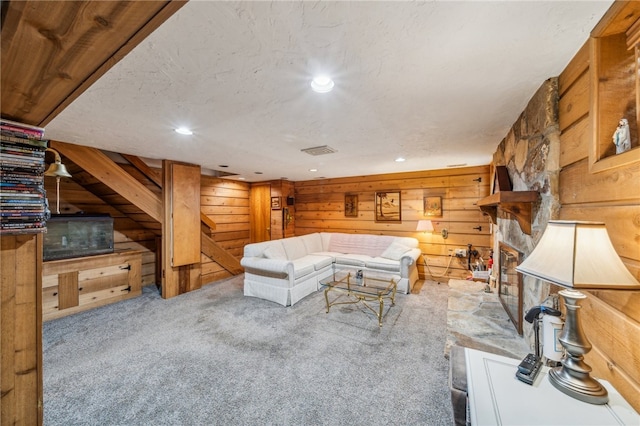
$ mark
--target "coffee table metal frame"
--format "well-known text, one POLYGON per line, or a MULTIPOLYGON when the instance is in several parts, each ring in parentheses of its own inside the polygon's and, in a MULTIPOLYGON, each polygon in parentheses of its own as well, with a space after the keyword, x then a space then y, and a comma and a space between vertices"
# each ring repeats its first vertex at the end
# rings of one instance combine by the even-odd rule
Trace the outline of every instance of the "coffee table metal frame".
POLYGON ((386 279, 378 277, 365 277, 356 279, 356 276, 350 271, 335 271, 332 276, 319 282, 325 287, 326 312, 329 313, 331 306, 347 304, 354 304, 362 302, 362 304, 374 313, 378 319, 378 325, 382 327, 382 322, 384 310, 384 300, 388 298, 391 302, 391 306, 395 306, 395 298, 397 287, 397 281, 393 278, 386 279), (338 292, 354 298, 353 300, 338 302, 339 297, 330 302, 329 293, 333 291, 338 292), (366 302, 378 302, 378 310, 375 309, 366 302))

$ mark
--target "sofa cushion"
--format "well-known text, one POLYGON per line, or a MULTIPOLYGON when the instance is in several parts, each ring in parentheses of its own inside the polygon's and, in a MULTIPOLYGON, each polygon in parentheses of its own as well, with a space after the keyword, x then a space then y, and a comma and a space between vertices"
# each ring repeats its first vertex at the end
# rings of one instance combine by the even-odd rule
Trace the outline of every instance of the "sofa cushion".
POLYGON ((315 253, 314 254, 305 256, 315 259, 314 260, 314 269, 317 271, 321 270, 332 265, 334 258, 330 256, 319 255, 315 253))
POLYGON ((298 259, 306 255, 307 253, 303 240, 299 237, 291 237, 280 240, 283 246, 289 260, 293 260, 298 259))
POLYGON ((272 244, 267 247, 263 252, 264 257, 268 259, 287 259, 287 255, 283 248, 281 244, 272 244))
POLYGON ((304 276, 308 275, 315 271, 315 262, 317 262, 318 258, 317 256, 304 256, 293 261, 294 269, 294 278, 297 279, 304 276))
POLYGON ((380 256, 380 257, 396 261, 400 260, 403 255, 411 249, 403 244, 398 243, 394 242, 390 244, 380 256))
POLYGON ((302 240, 308 254, 319 252, 323 251, 322 241, 321 237, 319 233, 311 233, 313 234, 308 234, 300 237, 302 240))
POLYGON ((386 258, 380 257, 376 257, 366 261, 365 266, 368 268, 378 270, 393 272, 400 272, 400 262, 396 260, 391 260, 386 258))
POLYGON ((335 263, 337 264, 364 267, 366 266, 366 262, 371 260, 373 258, 370 256, 358 254, 342 254, 335 257, 335 263))
POLYGON ((328 251, 332 251, 336 252, 371 256, 372 257, 378 256, 393 242, 394 237, 374 235, 348 234, 336 233, 331 235, 328 251))

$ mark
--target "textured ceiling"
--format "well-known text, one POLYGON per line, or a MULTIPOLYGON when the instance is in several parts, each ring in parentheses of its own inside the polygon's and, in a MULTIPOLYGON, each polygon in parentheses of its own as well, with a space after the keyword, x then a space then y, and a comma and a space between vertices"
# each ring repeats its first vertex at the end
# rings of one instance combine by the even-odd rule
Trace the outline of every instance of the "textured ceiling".
POLYGON ((445 168, 450 165, 488 165, 497 146, 543 81, 560 73, 583 44, 612 1, 456 2, 227 2, 191 0, 46 126, 47 138, 155 159, 169 159, 199 164, 204 168, 236 174, 250 182, 286 178, 294 181, 445 168), (318 71, 332 75, 337 87, 327 95, 312 92, 308 83, 318 71), (326 144, 338 152, 314 157, 300 150, 326 144), (194 136, 183 136, 172 131, 181 125, 193 128, 194 136), (398 155, 407 159, 401 163, 393 161, 398 155))

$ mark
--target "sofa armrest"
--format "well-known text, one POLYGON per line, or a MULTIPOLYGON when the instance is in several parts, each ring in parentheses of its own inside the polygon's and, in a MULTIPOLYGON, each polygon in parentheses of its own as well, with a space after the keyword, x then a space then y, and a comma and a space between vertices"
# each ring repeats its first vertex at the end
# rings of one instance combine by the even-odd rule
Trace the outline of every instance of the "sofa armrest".
POLYGON ((404 254, 400 260, 402 265, 405 266, 409 266, 417 262, 418 258, 422 255, 420 248, 413 248, 404 254))
POLYGON ((275 276, 281 278, 294 277, 294 267, 293 262, 285 259, 270 259, 258 257, 242 257, 240 264, 249 272, 259 274, 264 272, 264 275, 275 276))

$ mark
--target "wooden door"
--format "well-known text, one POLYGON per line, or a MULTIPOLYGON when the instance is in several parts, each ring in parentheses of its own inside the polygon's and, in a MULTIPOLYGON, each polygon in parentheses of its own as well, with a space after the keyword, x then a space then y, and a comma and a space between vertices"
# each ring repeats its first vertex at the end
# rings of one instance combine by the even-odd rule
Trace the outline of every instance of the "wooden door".
POLYGON ((250 198, 251 212, 251 229, 250 234, 252 243, 266 241, 271 239, 271 188, 269 184, 258 184, 252 185, 250 198))

